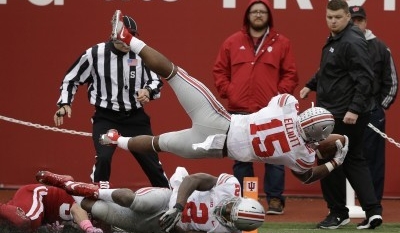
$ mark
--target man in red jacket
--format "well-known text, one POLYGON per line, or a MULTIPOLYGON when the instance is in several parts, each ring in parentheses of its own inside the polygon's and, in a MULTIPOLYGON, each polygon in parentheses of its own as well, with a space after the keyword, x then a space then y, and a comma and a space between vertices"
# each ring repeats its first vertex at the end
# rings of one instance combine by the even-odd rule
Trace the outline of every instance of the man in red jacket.
MULTIPOLYGON (((271 98, 279 94, 287 93, 293 94, 295 88, 298 84, 298 77, 290 42, 286 37, 276 31, 274 27, 271 6, 268 0, 250 0, 244 15, 243 27, 240 31, 236 32, 225 40, 220 49, 213 70, 215 85, 219 93, 220 97, 228 100, 227 110, 233 114, 248 114, 256 112, 267 105, 271 98)), ((284 189, 284 169, 283 165, 266 164, 265 165, 264 188, 269 206, 267 214, 282 214, 284 206, 284 197, 282 196, 284 189)), ((235 161, 233 168, 234 174, 243 186, 243 177, 254 176, 253 162, 245 162, 235 161)))

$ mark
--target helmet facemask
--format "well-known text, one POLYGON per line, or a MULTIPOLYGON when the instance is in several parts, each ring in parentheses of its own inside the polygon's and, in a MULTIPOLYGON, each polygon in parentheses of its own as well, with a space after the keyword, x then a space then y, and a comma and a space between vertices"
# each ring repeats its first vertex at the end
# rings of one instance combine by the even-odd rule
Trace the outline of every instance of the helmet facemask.
POLYGON ((256 229, 262 225, 264 221, 265 216, 265 212, 263 207, 258 201, 249 198, 233 197, 222 201, 218 204, 214 210, 214 214, 217 219, 221 224, 230 229, 235 230, 251 231, 256 229))
POLYGON ((232 198, 223 200, 215 207, 214 212, 213 210, 214 215, 221 224, 226 227, 233 230, 237 230, 234 225, 234 223, 230 221, 232 219, 231 215, 232 209, 232 207, 234 204, 239 198, 240 197, 234 197, 232 198))

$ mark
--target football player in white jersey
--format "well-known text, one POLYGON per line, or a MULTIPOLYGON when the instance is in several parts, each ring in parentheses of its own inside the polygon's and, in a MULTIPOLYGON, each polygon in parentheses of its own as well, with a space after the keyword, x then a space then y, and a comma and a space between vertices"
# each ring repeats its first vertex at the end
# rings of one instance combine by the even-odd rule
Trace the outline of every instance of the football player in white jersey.
POLYGON ((116 145, 124 149, 139 153, 145 153, 153 151, 159 152, 163 151, 172 153, 185 158, 219 158, 228 157, 235 160, 281 164, 290 168, 294 175, 305 183, 310 183, 326 176, 335 168, 342 164, 348 150, 348 140, 346 136, 345 145, 336 140, 337 151, 335 157, 330 161, 318 166, 313 166, 315 158, 314 144, 327 138, 333 130, 334 124, 334 119, 331 113, 323 108, 315 107, 309 108, 298 116, 298 102, 296 98, 288 94, 278 95, 271 100, 268 106, 255 113, 248 115, 230 115, 217 100, 208 88, 181 68, 176 66, 163 55, 130 34, 121 21, 122 14, 118 9, 114 14, 112 22, 113 26, 112 39, 124 42, 129 45, 132 51, 140 55, 148 67, 156 73, 165 78, 175 93, 182 106, 192 120, 192 128, 166 133, 156 136, 121 137, 116 130, 110 130, 99 138, 101 145, 116 145))
POLYGON ((198 173, 189 175, 185 168, 178 167, 170 180, 172 189, 149 187, 140 189, 135 192, 129 189, 100 189, 97 185, 72 181, 60 182, 66 176, 44 171, 38 172, 40 176, 40 181, 46 184, 62 188, 75 197, 77 202, 84 209, 91 213, 94 218, 127 231, 138 233, 150 232, 154 233, 163 232, 213 232, 218 233, 248 231, 256 229, 263 224, 265 216, 264 208, 257 200, 240 197, 241 193, 240 183, 234 176, 224 173, 217 177, 204 173, 198 173), (75 196, 85 197, 80 198, 75 196))

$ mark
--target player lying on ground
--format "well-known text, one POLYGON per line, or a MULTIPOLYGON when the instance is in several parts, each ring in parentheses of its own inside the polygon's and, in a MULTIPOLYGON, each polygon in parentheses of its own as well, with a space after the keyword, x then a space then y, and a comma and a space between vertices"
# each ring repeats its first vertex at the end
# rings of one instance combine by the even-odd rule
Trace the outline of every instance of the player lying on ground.
POLYGON ((61 228, 63 223, 75 221, 86 233, 103 233, 101 229, 94 227, 88 217, 87 212, 78 205, 71 196, 61 189, 53 187, 47 187, 41 184, 29 184, 19 188, 11 199, 6 203, 0 203, 0 221, 8 222, 9 223, 23 232, 28 232, 35 231, 40 227, 44 225, 51 225, 57 228, 61 228))
POLYGON ((219 158, 228 157, 235 160, 246 162, 250 161, 284 165, 291 169, 294 175, 305 183, 310 183, 326 176, 335 168, 342 164, 348 149, 348 143, 347 136, 344 146, 337 140, 337 152, 331 161, 321 165, 313 167, 315 159, 315 153, 312 147, 313 143, 321 141, 327 138, 333 130, 334 122, 333 116, 323 108, 313 107, 298 115, 298 102, 296 98, 288 94, 278 95, 271 100, 268 106, 255 113, 247 115, 230 115, 215 98, 209 89, 182 69, 176 66, 163 55, 128 33, 121 20, 122 14, 118 9, 112 19, 113 26, 112 39, 121 41, 129 45, 132 51, 140 55, 148 67, 153 71, 166 79, 192 121, 192 128, 163 134, 156 136, 119 137, 118 132, 112 130, 100 137, 100 143, 107 145, 115 144, 124 149, 139 153, 147 153, 151 151, 161 151, 170 152, 185 158, 219 158))
POLYGON ((37 173, 36 179, 41 182, 63 188, 71 195, 86 197, 79 203, 83 208, 92 214, 92 216, 119 228, 137 233, 146 232, 200 232, 240 232, 240 230, 250 231, 258 228, 263 224, 265 216, 264 208, 259 202, 253 199, 240 197, 241 193, 240 183, 234 176, 224 173, 217 177, 203 173, 189 175, 185 168, 178 167, 170 180, 172 189, 150 187, 142 188, 134 192, 129 189, 100 189, 96 185, 72 181, 68 176, 55 174, 47 171, 41 171, 37 173))

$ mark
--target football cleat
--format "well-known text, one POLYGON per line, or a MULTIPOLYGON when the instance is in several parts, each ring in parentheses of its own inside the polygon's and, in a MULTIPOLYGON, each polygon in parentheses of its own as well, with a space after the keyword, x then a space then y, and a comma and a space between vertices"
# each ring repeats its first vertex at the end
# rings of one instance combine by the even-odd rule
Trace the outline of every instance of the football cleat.
POLYGON ((120 136, 120 135, 117 130, 113 129, 109 129, 106 134, 101 134, 99 139, 99 143, 102 145, 114 145, 114 146, 118 144, 118 139, 120 136))
POLYGON ((41 183, 47 185, 63 188, 66 186, 66 182, 70 181, 74 181, 74 179, 72 176, 66 175, 61 175, 57 174, 47 171, 39 171, 36 175, 36 180, 41 183))
POLYGON ((99 186, 93 184, 78 182, 72 182, 65 187, 66 192, 71 195, 78 196, 86 197, 90 198, 97 199, 99 194, 98 192, 99 188, 99 186))
POLYGON ((129 32, 125 26, 123 22, 123 16, 120 10, 116 10, 112 18, 111 23, 112 25, 111 40, 116 41, 120 41, 124 42, 128 47, 133 36, 129 32))

